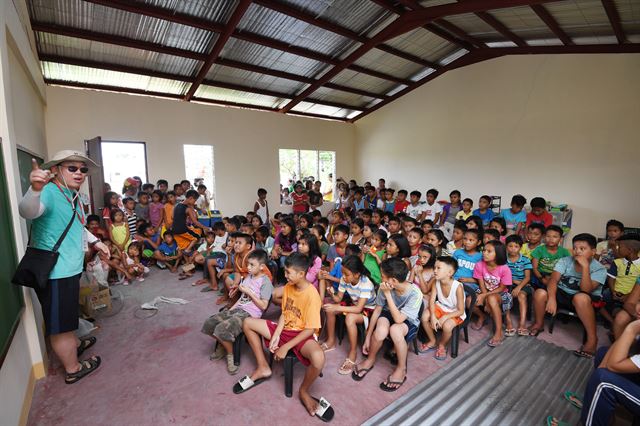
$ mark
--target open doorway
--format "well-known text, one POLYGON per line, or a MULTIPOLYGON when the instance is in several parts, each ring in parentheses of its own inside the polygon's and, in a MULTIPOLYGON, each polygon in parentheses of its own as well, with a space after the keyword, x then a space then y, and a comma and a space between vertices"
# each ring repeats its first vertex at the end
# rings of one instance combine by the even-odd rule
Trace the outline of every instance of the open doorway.
POLYGON ((102 140, 101 145, 102 163, 104 182, 109 184, 114 192, 121 193, 125 178, 136 176, 141 178, 143 182, 148 182, 147 170, 146 145, 144 142, 130 142, 108 141, 102 140))

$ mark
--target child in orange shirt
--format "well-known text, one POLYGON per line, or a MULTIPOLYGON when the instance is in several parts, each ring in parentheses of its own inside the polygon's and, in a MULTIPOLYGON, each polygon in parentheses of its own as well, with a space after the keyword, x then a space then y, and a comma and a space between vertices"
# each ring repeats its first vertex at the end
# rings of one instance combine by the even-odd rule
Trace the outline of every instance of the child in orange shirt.
POLYGON ((317 290, 305 279, 310 260, 302 253, 293 253, 285 260, 285 273, 288 283, 283 290, 282 313, 277 324, 272 321, 254 318, 246 318, 243 324, 243 330, 256 358, 257 366, 252 374, 241 379, 233 388, 234 393, 239 394, 246 391, 271 377, 272 373, 263 351, 261 337, 270 340, 269 349, 274 355, 275 360, 283 360, 290 349, 307 369, 299 391, 299 397, 310 416, 317 416, 326 421, 330 421, 334 415, 334 410, 323 397, 319 400, 311 396, 309 392, 310 387, 317 378, 325 365, 325 354, 315 339, 314 334, 321 325, 320 315, 321 301, 317 290))
POLYGON ((166 193, 166 199, 167 201, 164 206, 164 225, 167 230, 170 230, 173 224, 173 211, 176 204, 176 194, 173 190, 166 193))

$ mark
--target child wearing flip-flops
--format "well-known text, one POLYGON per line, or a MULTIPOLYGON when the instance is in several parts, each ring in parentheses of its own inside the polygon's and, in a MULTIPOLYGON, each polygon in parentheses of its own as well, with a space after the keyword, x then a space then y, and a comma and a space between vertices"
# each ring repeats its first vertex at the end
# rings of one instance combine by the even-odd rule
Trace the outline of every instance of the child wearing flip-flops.
POLYGON ((406 336, 415 336, 420 322, 420 308, 423 302, 422 293, 419 288, 406 280, 409 270, 407 264, 399 257, 393 257, 383 261, 381 265, 382 279, 376 300, 376 306, 371 317, 362 351, 368 357, 355 366, 351 377, 356 381, 361 381, 374 366, 377 355, 387 337, 391 337, 397 357, 398 363, 395 369, 379 387, 386 392, 393 392, 399 389, 406 380, 406 363, 408 348, 406 336))
POLYGON ((243 393, 271 377, 272 372, 263 350, 261 338, 269 339, 269 349, 277 361, 283 360, 291 350, 300 362, 307 367, 303 381, 299 389, 299 398, 310 416, 317 416, 326 421, 332 420, 334 413, 333 409, 327 401, 322 398, 318 400, 310 395, 309 390, 325 366, 325 354, 313 335, 321 326, 320 314, 321 302, 318 292, 305 278, 310 262, 307 256, 300 253, 293 253, 285 261, 285 275, 288 282, 285 286, 282 301, 282 313, 277 323, 257 318, 247 318, 243 324, 243 330, 256 358, 257 367, 250 376, 243 377, 232 389, 235 394, 243 393))
MULTIPOLYGON (((479 316, 479 321, 475 326, 476 330, 481 328, 484 321, 483 309, 491 315, 495 325, 495 331, 493 336, 486 345, 493 347, 499 346, 503 341, 502 320, 502 314, 509 311, 512 306, 512 296, 508 289, 512 284, 512 276, 511 271, 507 265, 507 255, 505 245, 496 239, 485 243, 483 251, 483 260, 477 263, 474 268, 474 276, 478 281, 480 292, 477 297, 476 306, 473 311, 479 316)), ((515 335, 516 331, 513 327, 510 315, 505 315, 506 330, 505 335, 509 337, 515 335)))
POLYGON ((348 355, 337 373, 343 375, 351 374, 356 361, 357 351, 358 324, 367 324, 367 318, 371 316, 375 305, 376 296, 374 286, 363 263, 357 255, 345 256, 342 262, 342 277, 336 294, 331 285, 327 290, 334 303, 328 303, 323 306, 327 319, 326 323, 327 339, 321 346, 325 351, 335 349, 335 324, 337 315, 345 315, 345 323, 350 347, 348 355), (341 303, 346 294, 352 304, 341 303))
POLYGON ((226 356, 228 373, 233 375, 237 373, 239 367, 234 364, 232 344, 242 331, 242 323, 247 317, 260 318, 268 306, 273 290, 269 271, 266 265, 269 259, 267 253, 263 250, 256 250, 249 253, 247 264, 249 276, 242 281, 238 287, 241 297, 230 309, 217 313, 206 320, 201 331, 217 340, 218 344, 215 351, 210 358, 215 361, 226 356))
POLYGON ((516 234, 506 237, 507 257, 507 264, 511 271, 512 275, 512 283, 515 288, 511 292, 512 298, 517 299, 519 306, 519 321, 517 331, 518 336, 528 336, 530 331, 526 327, 526 318, 528 306, 527 299, 533 297, 533 288, 530 283, 532 265, 530 260, 520 252, 523 244, 522 238, 516 234))
POLYGON ((458 266, 457 261, 451 257, 446 256, 437 258, 434 271, 435 279, 434 289, 430 293, 429 309, 425 309, 422 318, 422 322, 429 339, 420 352, 425 353, 436 349, 436 337, 435 333, 438 329, 442 329, 442 336, 437 346, 435 356, 436 360, 445 360, 447 355, 446 346, 451 338, 453 329, 464 322, 466 317, 465 308, 465 296, 463 284, 453 278, 458 266))

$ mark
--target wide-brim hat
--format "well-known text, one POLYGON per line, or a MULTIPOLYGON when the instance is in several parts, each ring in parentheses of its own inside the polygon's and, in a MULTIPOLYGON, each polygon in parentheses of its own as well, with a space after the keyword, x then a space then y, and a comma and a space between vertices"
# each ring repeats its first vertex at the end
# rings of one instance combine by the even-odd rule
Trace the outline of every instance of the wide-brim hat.
POLYGON ((86 164, 89 169, 89 173, 94 172, 100 168, 100 166, 81 152, 73 150, 63 150, 56 153, 45 163, 40 166, 43 169, 49 169, 52 167, 60 164, 67 161, 73 161, 82 162, 86 164))

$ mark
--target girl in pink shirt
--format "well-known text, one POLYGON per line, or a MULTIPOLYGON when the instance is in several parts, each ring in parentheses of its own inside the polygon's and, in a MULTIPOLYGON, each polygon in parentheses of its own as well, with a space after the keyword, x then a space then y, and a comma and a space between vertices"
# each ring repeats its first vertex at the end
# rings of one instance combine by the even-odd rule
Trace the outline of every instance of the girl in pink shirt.
POLYGON ((298 244, 297 248, 299 253, 306 255, 310 259, 309 268, 306 275, 306 280, 312 284, 317 290, 319 287, 319 283, 318 274, 321 269, 322 265, 321 250, 317 238, 308 231, 302 234, 298 240, 298 244))
MULTIPOLYGON (((503 339, 502 330, 502 312, 510 310, 512 306, 512 298, 508 289, 512 284, 511 270, 507 265, 507 255, 505 245, 499 241, 493 240, 485 244, 483 252, 483 260, 475 264, 473 276, 478 282, 480 289, 474 311, 478 316, 478 321, 474 324, 473 329, 480 329, 483 325, 485 316, 480 306, 493 318, 495 325, 495 332, 492 339, 486 344, 492 348, 500 345, 503 339)), ((515 334, 510 316, 506 314, 506 335, 511 336, 515 334)))

